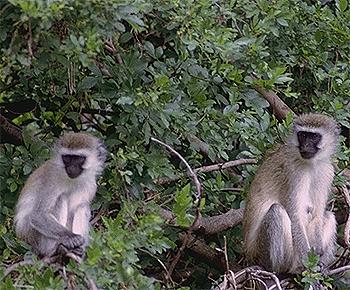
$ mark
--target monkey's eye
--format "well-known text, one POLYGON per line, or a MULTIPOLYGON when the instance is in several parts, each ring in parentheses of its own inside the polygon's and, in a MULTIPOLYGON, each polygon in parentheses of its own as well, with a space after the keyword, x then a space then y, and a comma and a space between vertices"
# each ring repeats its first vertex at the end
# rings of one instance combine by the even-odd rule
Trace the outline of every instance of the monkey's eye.
POLYGON ((66 165, 71 163, 71 156, 73 155, 62 155, 62 159, 64 164, 66 165))
POLYGON ((319 143, 321 139, 321 135, 319 133, 304 131, 299 131, 297 134, 299 141, 305 142, 305 140, 309 140, 313 142, 314 144, 318 144, 319 143))
POLYGON ((83 165, 86 159, 86 157, 82 155, 78 155, 66 154, 67 155, 62 155, 62 160, 65 165, 66 166, 75 165, 79 165, 79 166, 83 165))

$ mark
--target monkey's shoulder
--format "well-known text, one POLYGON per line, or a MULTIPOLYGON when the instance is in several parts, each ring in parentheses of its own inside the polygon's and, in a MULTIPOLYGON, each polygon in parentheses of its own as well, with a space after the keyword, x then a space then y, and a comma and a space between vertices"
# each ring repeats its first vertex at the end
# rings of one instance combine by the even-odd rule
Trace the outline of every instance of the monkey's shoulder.
POLYGON ((32 173, 28 178, 22 190, 22 192, 26 192, 30 189, 38 189, 42 187, 45 188, 52 185, 50 181, 55 180, 58 176, 57 167, 55 171, 55 166, 51 160, 49 160, 44 163, 38 168, 32 172, 32 173))
POLYGON ((290 150, 286 144, 277 144, 266 152, 261 165, 260 168, 267 169, 269 169, 269 171, 274 171, 272 170, 277 169, 279 170, 284 167, 284 165, 288 163, 288 158, 290 154, 290 150))

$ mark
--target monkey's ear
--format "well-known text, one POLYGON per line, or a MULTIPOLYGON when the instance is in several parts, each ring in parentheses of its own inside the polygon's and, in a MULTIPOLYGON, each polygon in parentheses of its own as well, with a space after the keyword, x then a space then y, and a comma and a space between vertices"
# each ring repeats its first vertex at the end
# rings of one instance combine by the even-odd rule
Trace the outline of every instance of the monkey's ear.
POLYGON ((107 158, 108 153, 105 143, 101 140, 99 140, 98 143, 98 148, 97 146, 98 154, 98 158, 102 163, 106 163, 105 162, 107 158))
POLYGON ((337 124, 335 128, 335 130, 334 134, 337 136, 339 136, 341 134, 342 130, 341 126, 339 125, 341 124, 337 124))

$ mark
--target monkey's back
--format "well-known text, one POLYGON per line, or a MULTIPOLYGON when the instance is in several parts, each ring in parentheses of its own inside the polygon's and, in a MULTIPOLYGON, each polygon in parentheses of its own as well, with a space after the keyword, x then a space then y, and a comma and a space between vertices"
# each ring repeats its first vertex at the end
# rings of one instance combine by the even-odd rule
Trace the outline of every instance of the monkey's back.
POLYGON ((292 155, 290 151, 291 149, 285 144, 277 144, 272 150, 268 151, 264 160, 260 167, 258 169, 250 187, 246 202, 245 210, 243 218, 243 229, 245 248, 248 258, 254 259, 256 247, 253 245, 257 242, 254 239, 255 233, 259 227, 264 216, 272 204, 285 202, 281 198, 281 193, 289 187, 288 173, 293 170, 289 165, 288 158, 292 155))
POLYGON ((48 160, 31 174, 28 178, 19 196, 15 211, 15 229, 18 236, 26 240, 28 236, 33 232, 30 226, 30 216, 36 213, 36 208, 42 205, 48 199, 44 199, 38 200, 44 196, 49 196, 50 194, 54 194, 54 184, 49 184, 49 180, 51 179, 52 171, 51 167, 53 166, 52 162, 48 160), (34 192, 39 194, 31 194, 34 192))

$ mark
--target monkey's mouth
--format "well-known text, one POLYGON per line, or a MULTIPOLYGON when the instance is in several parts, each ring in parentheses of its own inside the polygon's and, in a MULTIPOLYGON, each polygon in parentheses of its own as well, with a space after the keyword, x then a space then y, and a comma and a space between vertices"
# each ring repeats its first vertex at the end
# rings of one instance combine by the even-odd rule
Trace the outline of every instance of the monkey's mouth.
POLYGON ((315 156, 317 152, 304 151, 300 151, 300 154, 303 159, 310 159, 314 157, 315 156))
POLYGON ((69 177, 73 179, 78 177, 82 173, 83 169, 79 166, 76 166, 73 165, 65 167, 66 172, 68 176, 69 177))

